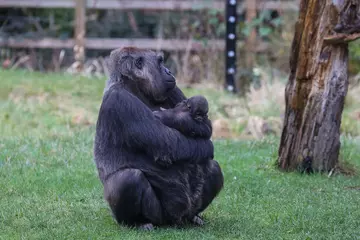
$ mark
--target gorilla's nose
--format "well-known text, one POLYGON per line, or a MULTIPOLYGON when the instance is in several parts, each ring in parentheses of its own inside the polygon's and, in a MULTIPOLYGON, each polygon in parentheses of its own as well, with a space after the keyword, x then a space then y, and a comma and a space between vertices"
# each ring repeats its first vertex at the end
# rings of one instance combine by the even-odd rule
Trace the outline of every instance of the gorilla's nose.
POLYGON ((166 68, 165 71, 168 75, 172 75, 171 71, 170 70, 166 68))

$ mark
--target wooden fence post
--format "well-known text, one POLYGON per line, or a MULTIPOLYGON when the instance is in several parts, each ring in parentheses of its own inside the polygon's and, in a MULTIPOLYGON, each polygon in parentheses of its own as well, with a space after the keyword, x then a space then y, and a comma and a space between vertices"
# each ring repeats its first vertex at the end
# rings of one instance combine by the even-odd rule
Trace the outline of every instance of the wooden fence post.
MULTIPOLYGON (((256 28, 254 27, 251 31, 249 36, 247 37, 246 42, 246 68, 250 70, 253 68, 255 60, 255 51, 257 36, 256 28)), ((246 24, 250 24, 257 16, 256 0, 246 0, 246 24)))
POLYGON ((75 37, 74 35, 75 39, 74 51, 75 61, 77 62, 78 70, 82 69, 83 67, 84 62, 85 58, 85 44, 86 22, 86 0, 75 0, 76 5, 75 6, 75 37))

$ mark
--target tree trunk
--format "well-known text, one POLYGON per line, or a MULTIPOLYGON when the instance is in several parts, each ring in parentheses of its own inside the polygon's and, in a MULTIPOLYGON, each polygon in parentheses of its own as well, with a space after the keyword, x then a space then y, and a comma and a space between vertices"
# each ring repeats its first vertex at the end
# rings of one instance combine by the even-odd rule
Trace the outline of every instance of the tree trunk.
POLYGON ((328 171, 334 168, 338 162, 338 158, 340 146, 340 126, 344 102, 348 88, 348 42, 359 38, 359 0, 301 0, 299 16, 297 21, 290 59, 290 74, 285 93, 286 106, 284 123, 279 150, 278 166, 283 170, 315 171, 328 171))

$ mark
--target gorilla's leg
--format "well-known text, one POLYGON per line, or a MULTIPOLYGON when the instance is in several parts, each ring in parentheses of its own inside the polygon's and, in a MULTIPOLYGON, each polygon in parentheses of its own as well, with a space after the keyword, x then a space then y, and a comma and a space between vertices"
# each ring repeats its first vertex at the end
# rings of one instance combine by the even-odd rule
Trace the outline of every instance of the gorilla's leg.
POLYGON ((200 222, 198 214, 205 210, 213 200, 216 197, 223 187, 224 180, 222 172, 220 166, 217 161, 213 160, 209 160, 204 167, 205 177, 205 182, 203 186, 203 192, 202 196, 200 200, 201 201, 200 208, 195 212, 196 214, 194 218, 192 220, 195 224, 202 225, 200 222))
POLYGON ((209 161, 194 166, 194 168, 188 166, 189 174, 189 185, 191 186, 192 206, 184 220, 193 224, 200 226, 202 226, 204 223, 202 219, 199 214, 206 209, 222 189, 224 180, 222 172, 220 167, 218 163, 214 160, 209 160, 209 161))
POLYGON ((106 200, 107 200, 115 218, 118 223, 123 223, 127 225, 135 225, 142 224, 148 229, 150 224, 159 225, 162 223, 163 219, 162 211, 160 203, 148 181, 142 172, 136 169, 126 169, 115 173, 107 179, 104 185, 104 195, 106 200))

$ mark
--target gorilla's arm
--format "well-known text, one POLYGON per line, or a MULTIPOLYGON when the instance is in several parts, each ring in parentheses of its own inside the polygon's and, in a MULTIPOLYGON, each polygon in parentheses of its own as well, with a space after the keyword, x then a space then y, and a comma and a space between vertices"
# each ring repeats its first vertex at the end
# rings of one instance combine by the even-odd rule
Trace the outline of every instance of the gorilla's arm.
POLYGON ((154 116, 159 119, 162 123, 171 128, 173 128, 179 131, 185 135, 191 137, 210 139, 212 134, 212 126, 210 120, 206 119, 202 122, 198 122, 191 117, 189 112, 184 113, 184 112, 178 114, 174 108, 173 109, 169 109, 161 111, 157 111, 153 112, 154 116))
POLYGON ((172 124, 172 126, 168 126, 177 129, 181 132, 188 136, 199 138, 210 139, 212 134, 212 127, 210 123, 206 122, 197 122, 191 118, 186 118, 188 119, 181 119, 181 120, 177 122, 172 124))
POLYGON ((109 139, 113 145, 121 147, 126 147, 135 151, 143 151, 157 159, 175 162, 184 160, 185 161, 189 160, 197 162, 208 160, 213 158, 214 148, 212 142, 209 140, 187 138, 178 131, 170 128, 161 123, 153 114, 151 110, 137 98, 127 91, 119 87, 113 86, 109 90, 104 96, 102 105, 100 109, 99 118, 100 128, 108 130, 105 132, 111 132, 109 139))
POLYGON ((169 96, 166 101, 166 104, 171 108, 175 107, 176 104, 188 98, 186 98, 186 97, 180 89, 176 86, 175 87, 169 94, 169 96))

